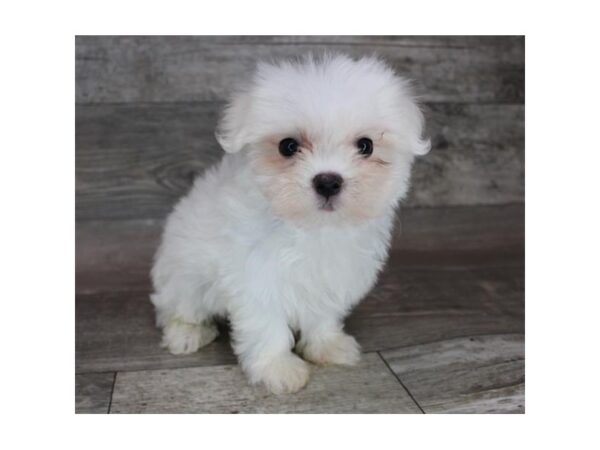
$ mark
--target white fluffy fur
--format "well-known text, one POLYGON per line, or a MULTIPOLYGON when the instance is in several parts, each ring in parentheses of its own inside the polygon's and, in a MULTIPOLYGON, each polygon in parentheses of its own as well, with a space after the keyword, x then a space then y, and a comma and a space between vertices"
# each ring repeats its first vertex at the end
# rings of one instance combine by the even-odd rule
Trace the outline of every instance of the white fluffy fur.
POLYGON ((422 139, 423 118, 404 81, 377 58, 353 60, 340 54, 260 65, 252 81, 235 95, 224 113, 217 136, 227 154, 218 165, 196 180, 192 190, 177 205, 169 217, 151 275, 155 291, 151 298, 156 308, 158 325, 164 329, 163 344, 174 353, 192 353, 213 340, 218 335, 212 319, 216 316, 230 317, 235 352, 251 382, 262 382, 274 393, 295 392, 303 387, 309 379, 309 366, 303 359, 320 364, 356 364, 361 354, 356 340, 343 332, 343 319, 372 287, 387 257, 395 207, 407 191, 413 156, 428 152, 429 142, 422 139), (322 201, 312 187, 311 180, 319 172, 339 172, 345 183, 331 210, 322 208, 322 201), (285 137, 294 137, 302 144, 299 153, 287 159, 278 153, 278 142, 285 137), (374 152, 368 159, 358 154, 355 141, 364 135, 374 141, 374 152), (300 333, 297 344, 293 335, 300 333))

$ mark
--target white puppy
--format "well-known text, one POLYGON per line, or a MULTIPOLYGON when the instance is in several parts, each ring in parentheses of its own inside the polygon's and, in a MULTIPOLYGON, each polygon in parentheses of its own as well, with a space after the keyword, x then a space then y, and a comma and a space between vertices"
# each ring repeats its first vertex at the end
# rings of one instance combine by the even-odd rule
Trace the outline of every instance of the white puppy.
POLYGON ((225 111, 216 137, 227 154, 219 164, 197 179, 190 193, 179 202, 169 217, 152 272, 157 322, 164 332, 163 344, 174 354, 191 353, 213 341, 218 334, 213 320, 215 316, 228 316, 232 325, 233 348, 251 382, 263 382, 273 393, 296 392, 309 381, 309 365, 301 358, 319 364, 356 364, 361 354, 356 340, 343 332, 343 319, 372 287, 386 259, 396 207, 407 191, 413 158, 429 151, 429 142, 422 139, 423 117, 405 82, 384 63, 376 58, 353 59, 336 54, 270 64, 260 64, 251 82, 234 96, 225 111))

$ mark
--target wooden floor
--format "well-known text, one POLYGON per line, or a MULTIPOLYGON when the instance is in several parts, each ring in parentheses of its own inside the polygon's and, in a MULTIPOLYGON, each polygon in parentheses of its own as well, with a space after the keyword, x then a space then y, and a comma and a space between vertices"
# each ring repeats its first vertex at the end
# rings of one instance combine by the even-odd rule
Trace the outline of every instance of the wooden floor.
POLYGON ((314 367, 311 381, 300 393, 286 396, 272 396, 263 388, 249 386, 236 363, 228 342, 227 324, 223 324, 220 338, 194 355, 173 356, 161 348, 150 302, 148 272, 160 231, 160 223, 152 220, 90 221, 77 223, 76 368, 76 412, 85 413, 524 413, 524 217, 522 204, 500 206, 419 208, 404 210, 389 262, 377 285, 347 320, 347 329, 361 344, 365 355, 357 368, 314 367))

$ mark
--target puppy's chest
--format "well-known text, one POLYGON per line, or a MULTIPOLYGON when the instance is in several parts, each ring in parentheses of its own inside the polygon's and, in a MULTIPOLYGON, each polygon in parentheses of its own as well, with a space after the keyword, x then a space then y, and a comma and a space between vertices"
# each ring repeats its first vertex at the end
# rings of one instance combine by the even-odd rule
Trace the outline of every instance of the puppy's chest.
POLYGON ((376 236, 344 235, 324 233, 318 236, 304 236, 296 240, 288 250, 294 256, 287 258, 284 253, 282 260, 288 262, 281 267, 282 275, 286 282, 298 292, 304 292, 309 296, 316 296, 325 295, 330 298, 338 298, 342 300, 363 294, 364 291, 370 288, 385 259, 387 251, 387 243, 376 236))

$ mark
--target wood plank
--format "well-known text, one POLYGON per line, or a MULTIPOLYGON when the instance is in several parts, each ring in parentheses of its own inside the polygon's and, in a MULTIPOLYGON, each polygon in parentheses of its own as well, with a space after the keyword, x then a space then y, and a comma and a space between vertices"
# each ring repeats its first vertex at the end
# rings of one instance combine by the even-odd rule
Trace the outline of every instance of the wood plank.
POLYGON ((140 292, 130 291, 85 295, 77 295, 76 302, 76 369, 78 373, 144 369, 197 366, 235 363, 235 358, 231 350, 226 333, 215 341, 198 352, 190 355, 172 355, 166 350, 160 347, 161 333, 155 326, 154 311, 149 299, 148 290, 140 292))
POLYGON ((219 161, 223 153, 218 147, 213 135, 216 124, 217 105, 170 105, 108 105, 76 107, 76 219, 126 219, 162 218, 166 216, 177 199, 189 189, 195 176, 219 161))
POLYGON ((494 335, 474 337, 467 337, 401 348, 382 352, 384 358, 424 410, 429 413, 524 413, 524 336, 520 334, 515 335, 494 335))
MULTIPOLYGON (((400 213, 400 220, 396 226, 393 247, 395 254, 394 263, 400 267, 429 268, 436 266, 464 267, 505 266, 514 263, 522 265, 524 261, 524 204, 490 206, 423 208, 403 208, 400 213)), ((158 245, 162 228, 162 220, 126 220, 122 221, 81 221, 76 224, 76 289, 78 293, 104 292, 114 290, 143 290, 148 288, 152 257, 158 245)))
POLYGON ((257 61, 300 56, 309 52, 336 51, 356 56, 377 54, 385 58, 400 73, 416 81, 418 91, 426 102, 475 102, 524 103, 524 37, 438 36, 185 36, 78 36, 76 40, 76 100, 81 103, 118 102, 223 101, 234 86, 248 78, 253 71, 257 61))
POLYGON ((419 409, 376 353, 365 356, 357 367, 313 367, 313 373, 308 385, 298 393, 291 395, 277 396, 269 394, 263 386, 249 386, 238 366, 224 366, 118 373, 112 402, 111 413, 420 413, 419 409))
POLYGON ((346 330, 355 336, 365 351, 379 350, 438 341, 452 338, 477 335, 524 332, 524 266, 493 267, 489 269, 441 267, 434 267, 427 269, 412 269, 395 263, 396 253, 394 253, 375 287, 365 300, 358 305, 346 322, 346 330))
POLYGON ((150 284, 150 272, 154 253, 158 247, 162 230, 162 222, 156 221, 100 221, 96 222, 77 222, 76 227, 76 292, 79 294, 118 291, 148 291, 150 284))
MULTIPOLYGON (((82 105, 76 106, 76 215, 78 220, 131 219, 165 218, 178 198, 188 190, 195 176, 219 161, 223 154, 213 136, 221 103, 184 104, 82 105)), ((432 137, 433 149, 427 156, 418 159, 414 167, 412 189, 404 204, 408 207, 524 203, 524 107, 519 105, 439 105, 427 106, 428 134, 432 137)))
POLYGON ((112 372, 103 373, 81 374, 76 375, 75 384, 76 393, 75 398, 76 402, 75 407, 76 414, 105 414, 109 412, 109 408, 113 385, 116 374, 112 372))
MULTIPOLYGON (((397 252, 394 252, 377 285, 347 320, 347 330, 357 338, 364 351, 381 350, 448 339, 463 336, 505 333, 524 333, 524 266, 518 264, 507 266, 475 268, 471 267, 447 267, 413 268, 397 263, 397 252)), ((77 295, 76 308, 76 364, 78 372, 109 371, 198 366, 235 363, 225 328, 218 340, 193 355, 174 356, 159 347, 160 333, 155 327, 153 309, 148 298, 149 286, 138 286, 139 291, 129 289, 125 288, 113 292, 77 295)), ((119 287, 110 286, 111 279, 105 284, 113 290, 119 287)))
POLYGON ((524 203, 525 188, 524 143, 525 130, 524 125, 524 107, 519 105, 432 105, 425 108, 427 132, 432 141, 432 150, 424 157, 418 158, 414 168, 410 195, 404 203, 409 206, 433 206, 487 204, 524 203))
MULTIPOLYGON (((472 252, 481 253, 493 252, 496 257, 502 254, 515 256, 523 253, 525 236, 525 207, 523 203, 515 204, 438 207, 433 208, 403 207, 399 210, 392 247, 412 257, 413 253, 427 254, 432 251, 437 254, 448 253, 452 254, 451 266, 463 260, 462 256, 472 252)), ((434 263, 433 258, 429 263, 434 263)))

